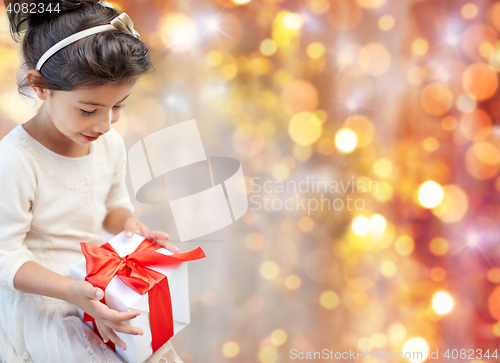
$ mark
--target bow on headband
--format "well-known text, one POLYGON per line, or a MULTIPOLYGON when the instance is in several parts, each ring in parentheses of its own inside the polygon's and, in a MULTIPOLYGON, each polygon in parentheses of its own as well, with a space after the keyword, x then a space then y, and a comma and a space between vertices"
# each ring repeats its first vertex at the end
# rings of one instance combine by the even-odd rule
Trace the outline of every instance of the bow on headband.
POLYGON ((129 16, 125 13, 121 13, 121 14, 111 21, 111 25, 112 25, 118 30, 124 33, 129 34, 140 40, 140 34, 134 28, 133 23, 129 16))

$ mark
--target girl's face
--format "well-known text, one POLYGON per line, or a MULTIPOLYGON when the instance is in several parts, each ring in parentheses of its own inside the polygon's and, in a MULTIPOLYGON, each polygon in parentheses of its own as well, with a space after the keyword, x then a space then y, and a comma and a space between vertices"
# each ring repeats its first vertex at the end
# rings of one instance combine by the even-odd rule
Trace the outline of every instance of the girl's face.
POLYGON ((84 145, 88 144, 109 131, 113 123, 117 122, 121 115, 124 100, 129 96, 133 82, 117 86, 105 85, 82 89, 77 89, 69 91, 49 91, 45 101, 47 114, 55 127, 60 133, 75 143, 80 145, 84 145))

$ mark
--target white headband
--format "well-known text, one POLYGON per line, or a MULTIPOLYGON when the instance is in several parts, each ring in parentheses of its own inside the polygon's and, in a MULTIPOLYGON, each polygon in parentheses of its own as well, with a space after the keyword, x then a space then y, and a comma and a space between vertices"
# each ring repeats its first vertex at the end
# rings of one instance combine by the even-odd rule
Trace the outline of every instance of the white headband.
POLYGON ((39 60, 36 66, 36 70, 39 71, 43 65, 50 57, 63 48, 70 44, 88 36, 102 32, 117 30, 131 35, 140 40, 140 35, 135 29, 134 31, 133 23, 130 18, 126 13, 121 13, 108 24, 98 26, 87 29, 74 34, 60 41, 46 51, 39 60))

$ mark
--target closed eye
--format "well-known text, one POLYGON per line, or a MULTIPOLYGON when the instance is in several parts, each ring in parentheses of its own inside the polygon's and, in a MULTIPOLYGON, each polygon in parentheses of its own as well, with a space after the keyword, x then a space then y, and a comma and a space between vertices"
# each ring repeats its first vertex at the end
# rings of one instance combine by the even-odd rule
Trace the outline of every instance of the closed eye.
POLYGON ((98 110, 91 111, 87 111, 82 109, 80 110, 84 116, 90 116, 96 112, 98 110))

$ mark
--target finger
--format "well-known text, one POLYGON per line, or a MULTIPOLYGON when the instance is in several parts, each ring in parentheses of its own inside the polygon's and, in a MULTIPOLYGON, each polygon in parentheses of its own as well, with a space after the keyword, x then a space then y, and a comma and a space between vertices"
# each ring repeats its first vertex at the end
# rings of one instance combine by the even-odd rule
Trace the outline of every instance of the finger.
POLYGON ((128 324, 120 323, 113 321, 105 319, 101 319, 101 323, 102 322, 114 331, 133 335, 143 335, 144 333, 142 329, 141 328, 132 326, 128 324))
POLYGON ((91 284, 88 282, 87 282, 84 288, 84 293, 87 297, 92 299, 101 300, 104 296, 104 292, 102 289, 95 287, 91 284))
POLYGON ((154 242, 164 247, 168 250, 175 254, 180 252, 179 248, 168 242, 161 240, 156 239, 158 240, 154 240, 154 242))
POLYGON ((133 218, 128 218, 125 222, 124 228, 125 236, 129 238, 133 236, 134 233, 139 232, 138 224, 139 222, 137 219, 133 218))
POLYGON ((105 319, 119 323, 133 319, 141 314, 141 312, 137 310, 132 311, 120 312, 116 310, 110 308, 104 304, 100 303, 97 309, 98 311, 97 315, 99 319, 105 319))
POLYGON ((99 320, 95 320, 96 326, 101 337, 104 343, 106 343, 110 340, 109 339, 105 331, 104 325, 100 323, 100 321, 99 320))
POLYGON ((121 349, 126 350, 127 348, 126 344, 121 340, 118 336, 110 327, 103 324, 103 329, 105 332, 105 333, 109 339, 110 340, 117 346, 119 346, 121 349))
POLYGON ((147 239, 153 240, 157 239, 160 240, 167 240, 169 239, 169 235, 166 232, 154 230, 150 230, 148 229, 145 233, 144 237, 148 238, 147 239))

